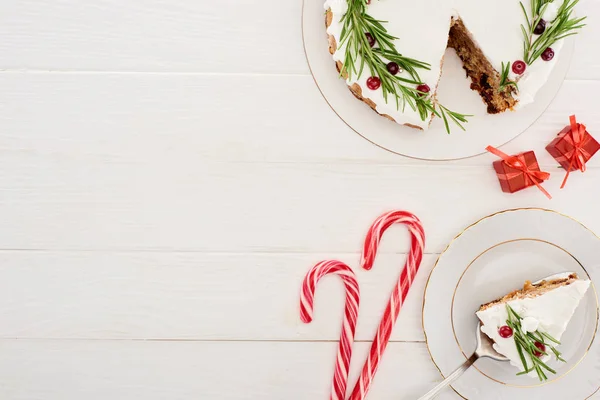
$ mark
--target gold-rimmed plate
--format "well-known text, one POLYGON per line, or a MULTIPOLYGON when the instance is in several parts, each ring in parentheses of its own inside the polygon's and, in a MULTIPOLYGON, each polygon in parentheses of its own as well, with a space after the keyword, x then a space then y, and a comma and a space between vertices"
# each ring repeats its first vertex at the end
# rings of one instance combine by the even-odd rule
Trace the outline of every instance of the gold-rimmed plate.
MULTIPOLYGON (((553 211, 541 209, 519 209, 504 211, 484 218, 472 225, 455 238, 440 256, 430 276, 426 287, 423 308, 423 326, 431 358, 443 376, 447 376, 475 350, 475 328, 477 324, 475 313, 481 304, 495 299, 522 286, 525 280, 534 281, 556 273, 569 271, 596 282, 600 279, 600 240, 594 233, 573 219, 553 211)), ((517 369, 509 364, 485 359, 480 361, 451 386, 464 399, 530 400, 554 398, 580 400, 589 398, 600 389, 600 340, 595 340, 599 321, 599 308, 596 287, 593 283, 576 311, 563 337, 560 349, 567 361, 563 363, 552 360, 551 365, 558 373, 545 382, 526 376, 516 376, 517 369)))
MULTIPOLYGON (((451 136, 447 134, 441 119, 435 118, 429 130, 424 132, 400 125, 376 114, 364 103, 356 99, 348 89, 346 84, 337 71, 332 57, 328 50, 328 43, 325 24, 324 0, 303 0, 302 19, 302 32, 305 54, 311 73, 318 88, 330 107, 348 127, 370 142, 393 153, 413 158, 440 161, 468 158, 485 153, 486 146, 491 145, 498 147, 509 142, 528 129, 545 111, 557 94, 569 69, 574 47, 574 37, 567 38, 561 51, 553 61, 556 65, 544 86, 537 94, 534 102, 516 111, 493 115, 487 114, 485 105, 478 94, 470 89, 470 81, 465 75, 461 62, 453 50, 448 50, 444 61, 442 77, 436 97, 450 109, 473 115, 466 126, 467 131, 463 132, 456 126, 451 136)), ((515 13, 521 13, 518 3, 513 3, 515 13)), ((414 14, 414 10, 409 9, 406 14, 414 14)), ((517 25, 515 32, 521 34, 517 25)))

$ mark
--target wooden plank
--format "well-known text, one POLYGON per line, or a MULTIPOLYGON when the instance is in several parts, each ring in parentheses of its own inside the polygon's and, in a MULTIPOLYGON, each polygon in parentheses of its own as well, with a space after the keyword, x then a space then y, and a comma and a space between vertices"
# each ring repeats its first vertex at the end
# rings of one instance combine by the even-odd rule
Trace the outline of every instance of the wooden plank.
POLYGON ((309 73, 302 46, 300 21, 301 1, 279 2, 276 7, 271 3, 252 0, 235 0, 205 1, 185 0, 174 3, 167 0, 131 0, 127 1, 101 0, 86 2, 71 0, 49 3, 42 0, 27 0, 16 2, 1 2, 0 7, 0 35, 8 40, 0 42, 0 69, 23 69, 65 71, 99 71, 162 72, 167 71, 253 74, 258 73, 309 73))
MULTIPOLYGON (((362 292, 360 315, 356 340, 371 340, 400 271, 405 255, 397 254, 381 254, 374 269, 368 272, 358 269, 359 254, 219 254, 140 252, 26 252, 4 251, 0 255, 0 338, 171 339, 222 340, 339 340, 344 295, 341 283, 334 278, 325 278, 319 286, 316 296, 314 321, 310 324, 302 324, 299 317, 299 293, 303 278, 313 264, 324 258, 342 259, 357 272, 362 292)), ((437 256, 426 257, 396 326, 392 340, 423 341, 421 318, 423 293, 426 279, 437 256)))
MULTIPOLYGON (((309 74, 302 47, 301 26, 302 1, 280 2, 275 9, 270 2, 225 0, 216 2, 180 1, 175 5, 165 0, 130 0, 126 2, 99 0, 92 3, 73 0, 50 2, 39 0, 0 3, 0 36, 5 38, 0 45, 0 69, 20 69, 74 71, 129 71, 168 72, 309 74)), ((600 8, 597 1, 587 0, 578 5, 578 14, 589 16, 588 25, 579 37, 569 79, 600 79, 600 59, 594 51, 596 39, 600 33, 600 8)), ((325 32, 322 44, 326 45, 325 32)))
MULTIPOLYGON (((11 163, 28 162, 27 157, 67 161, 77 159, 83 162, 102 162, 121 165, 125 168, 138 161, 172 163, 174 158, 178 162, 250 162, 346 164, 369 163, 418 166, 475 165, 488 167, 494 158, 490 155, 449 163, 424 162, 403 157, 384 151, 368 142, 348 128, 330 109, 309 77, 299 76, 262 77, 155 75, 119 74, 114 75, 31 73, 0 73, 0 119, 3 129, 0 135, 0 144, 4 159, 8 158, 11 163)), ((535 149, 544 167, 553 168, 557 165, 543 149, 568 122, 568 116, 574 113, 593 130, 600 125, 600 116, 596 111, 595 102, 580 94, 600 91, 600 82, 567 81, 547 111, 528 131, 506 147, 506 151, 513 152, 535 149)), ((419 133, 399 127, 399 135, 410 135, 419 133)), ((600 166, 600 157, 595 157, 588 166, 600 166)), ((485 132, 467 132, 472 135, 485 135, 485 132)))
POLYGON ((600 3, 595 0, 583 0, 578 5, 576 10, 577 16, 587 16, 586 26, 577 38, 575 50, 572 60, 570 70, 567 76, 569 79, 594 80, 600 79, 600 57, 596 56, 593 51, 588 50, 594 48, 598 37, 600 36, 600 3))
MULTIPOLYGON (((134 399, 157 400, 169 399, 176 400, 208 399, 231 400, 325 399, 329 395, 337 343, 329 342, 314 343, 254 342, 190 342, 1 340, 0 373, 3 377, 0 387, 0 397, 7 400, 43 399, 48 400, 129 400, 134 399)), ((369 396, 374 399, 415 399, 441 379, 430 359, 424 345, 391 343, 384 357, 369 396)), ((357 343, 350 382, 354 382, 368 349, 369 343, 357 343)), ((449 389, 438 399, 443 400, 460 399, 449 389)))
MULTIPOLYGON (((441 168, 433 166, 410 167, 389 165, 273 163, 204 163, 190 151, 170 152, 168 148, 160 161, 128 160, 110 162, 85 155, 84 149, 76 159, 57 153, 44 155, 29 151, 12 152, 0 159, 0 215, 3 225, 0 235, 0 249, 127 250, 176 250, 214 252, 266 252, 323 253, 356 252, 369 225, 381 212, 398 208, 410 210, 422 219, 428 235, 427 253, 439 253, 458 232, 479 218, 506 208, 537 206, 553 208, 579 219, 596 231, 600 231, 600 216, 590 199, 600 195, 600 186, 589 184, 600 178, 600 169, 589 169, 584 176, 573 174, 567 190, 560 191, 563 171, 545 186, 556 196, 550 202, 535 188, 512 195, 500 193, 497 179, 491 168, 448 166, 441 168)), ((388 251, 407 251, 408 245, 404 229, 398 228, 390 236, 388 251)))

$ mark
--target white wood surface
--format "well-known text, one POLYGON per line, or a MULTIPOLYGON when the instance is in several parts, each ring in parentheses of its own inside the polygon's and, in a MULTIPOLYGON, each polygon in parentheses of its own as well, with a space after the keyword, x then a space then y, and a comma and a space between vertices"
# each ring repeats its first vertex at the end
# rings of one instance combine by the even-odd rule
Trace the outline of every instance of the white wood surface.
MULTIPOLYGON (((590 161, 587 175, 573 174, 565 191, 558 190, 563 173, 542 149, 574 112, 594 133, 599 131, 600 57, 596 49, 600 26, 600 0, 582 0, 579 13, 589 15, 589 25, 578 39, 576 53, 567 80, 550 108, 531 129, 506 147, 507 152, 535 149, 542 165, 556 174, 547 187, 555 196, 551 202, 534 189, 512 195, 501 194, 488 155, 450 163, 423 162, 396 156, 375 147, 348 129, 329 108, 312 81, 303 55, 300 25, 301 0, 290 0, 276 4, 254 0, 192 1, 141 0, 45 1, 38 0, 0 1, 0 260, 0 398, 4 400, 155 399, 325 399, 329 391, 342 307, 342 286, 334 278, 323 282, 317 293, 315 322, 304 326, 298 318, 298 294, 302 277, 313 263, 325 258, 338 258, 357 268, 362 238, 372 219, 392 207, 411 210, 423 220, 427 234, 427 256, 398 322, 371 393, 371 399, 415 399, 441 378, 427 353, 421 326, 422 293, 429 270, 448 241, 469 223, 500 209, 528 206, 552 208, 573 216, 599 233, 600 157, 590 161)), ((357 271, 363 296, 352 373, 357 374, 408 246, 406 233, 397 228, 386 237, 376 268, 369 272, 357 271)), ((459 399, 450 391, 441 400, 459 399)))

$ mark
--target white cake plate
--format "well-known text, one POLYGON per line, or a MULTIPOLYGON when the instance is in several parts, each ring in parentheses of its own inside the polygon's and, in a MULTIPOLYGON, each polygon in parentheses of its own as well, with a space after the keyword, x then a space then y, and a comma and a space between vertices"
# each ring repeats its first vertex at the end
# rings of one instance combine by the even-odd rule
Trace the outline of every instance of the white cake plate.
POLYGON ((438 91, 438 98, 450 109, 473 115, 466 126, 466 133, 454 126, 450 135, 446 133, 443 122, 439 118, 435 118, 429 130, 424 132, 403 126, 390 121, 378 115, 365 104, 354 97, 348 89, 346 83, 340 78, 328 49, 323 0, 303 0, 302 26, 304 47, 308 63, 315 82, 325 99, 337 115, 353 130, 364 138, 380 147, 403 156, 429 160, 451 160, 471 157, 484 153, 487 145, 499 147, 515 138, 530 127, 544 112, 557 94, 568 71, 574 48, 574 41, 572 37, 567 39, 565 44, 555 60, 557 64, 544 88, 537 94, 535 102, 517 111, 493 115, 487 114, 486 107, 478 93, 470 90, 470 79, 466 77, 460 60, 452 49, 447 51, 441 80, 438 91))
POLYGON ((537 377, 517 376, 518 369, 506 362, 481 359, 451 386, 464 399, 511 400, 588 399, 600 390, 600 343, 596 337, 599 313, 597 287, 600 277, 599 238, 576 220, 552 211, 540 209, 518 209, 504 211, 484 218, 469 227, 455 238, 440 256, 430 275, 425 289, 423 309, 423 325, 427 346, 433 361, 444 378, 462 364, 475 349, 477 320, 475 313, 481 305, 521 287, 526 280, 535 281, 554 274, 564 272, 576 272, 580 278, 592 279, 592 285, 579 305, 561 340, 560 350, 567 362, 563 363, 553 359, 548 363, 558 374, 548 374, 548 381, 540 382, 537 377))

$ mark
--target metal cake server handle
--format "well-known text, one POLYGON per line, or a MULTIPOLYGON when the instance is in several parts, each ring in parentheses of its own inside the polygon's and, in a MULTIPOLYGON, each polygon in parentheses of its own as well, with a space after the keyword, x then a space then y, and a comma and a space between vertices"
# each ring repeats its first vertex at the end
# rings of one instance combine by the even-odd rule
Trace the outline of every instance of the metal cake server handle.
POLYGON ((456 380, 480 358, 487 357, 499 361, 508 361, 508 358, 498 353, 493 347, 493 343, 491 339, 481 331, 481 323, 478 323, 477 328, 477 347, 474 353, 459 367, 445 379, 426 394, 417 400, 429 400, 433 399, 443 391, 448 386, 456 380))

